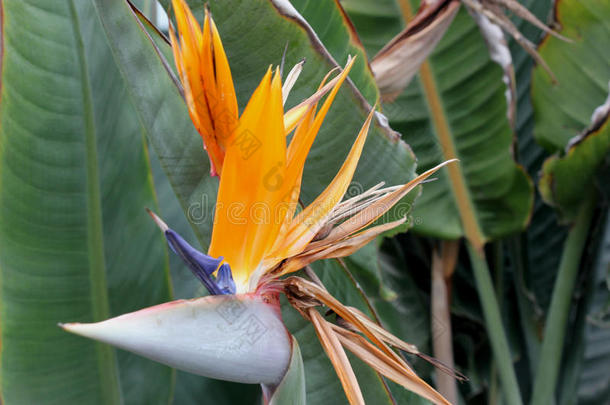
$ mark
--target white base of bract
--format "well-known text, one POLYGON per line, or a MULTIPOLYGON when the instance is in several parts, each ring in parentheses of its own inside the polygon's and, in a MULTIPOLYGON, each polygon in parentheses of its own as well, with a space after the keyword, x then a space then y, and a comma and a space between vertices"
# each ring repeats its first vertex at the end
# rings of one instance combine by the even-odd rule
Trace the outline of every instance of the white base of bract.
POLYGON ((207 377, 243 383, 259 383, 274 385, 280 382, 288 366, 291 356, 291 339, 274 307, 264 302, 259 296, 249 295, 213 296, 190 300, 179 300, 141 310, 97 323, 89 324, 74 323, 60 325, 67 331, 113 345, 178 369, 207 377))

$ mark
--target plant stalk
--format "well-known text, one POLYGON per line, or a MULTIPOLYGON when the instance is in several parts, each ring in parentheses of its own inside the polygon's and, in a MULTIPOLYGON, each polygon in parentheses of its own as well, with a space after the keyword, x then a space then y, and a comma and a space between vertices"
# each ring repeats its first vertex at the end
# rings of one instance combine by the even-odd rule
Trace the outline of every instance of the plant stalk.
MULTIPOLYGON (((495 287, 496 297, 500 297, 498 304, 501 316, 501 318, 504 314, 503 299, 502 299, 504 291, 504 263, 503 244, 501 240, 493 242, 493 256, 494 264, 493 268, 495 275, 495 287)), ((489 386, 488 405, 497 405, 502 402, 500 397, 501 393, 498 382, 498 370, 497 363, 493 358, 492 361, 489 380, 490 380, 489 386)))
POLYGON ((477 288, 494 357, 494 361, 496 362, 503 393, 509 405, 522 405, 521 395, 514 369, 509 347, 494 288, 489 271, 488 265, 483 251, 478 251, 468 242, 466 242, 475 278, 477 288))
POLYGON ((534 295, 528 288, 525 281, 526 267, 524 256, 524 252, 523 241, 524 235, 520 235, 508 239, 508 246, 511 256, 514 260, 514 275, 513 280, 517 298, 517 303, 523 335, 525 340, 528 358, 530 366, 530 373, 532 380, 534 376, 534 367, 538 363, 540 348, 541 322, 537 321, 542 318, 541 311, 536 304, 534 295))
POLYGON ((544 332, 542 347, 535 377, 531 405, 547 405, 553 400, 560 366, 566 332, 566 328, 575 282, 580 266, 581 257, 584 249, 596 202, 595 194, 593 192, 585 198, 565 242, 551 301, 549 313, 544 332))
MULTIPOLYGON (((452 369, 454 368, 453 343, 452 338, 450 305, 451 301, 450 292, 451 278, 455 268, 459 251, 459 241, 442 241, 440 249, 434 248, 432 262, 431 315, 431 323, 433 342, 433 349, 435 357, 452 369)), ((450 403, 458 404, 458 397, 456 380, 453 376, 437 370, 436 377, 438 390, 450 403)))

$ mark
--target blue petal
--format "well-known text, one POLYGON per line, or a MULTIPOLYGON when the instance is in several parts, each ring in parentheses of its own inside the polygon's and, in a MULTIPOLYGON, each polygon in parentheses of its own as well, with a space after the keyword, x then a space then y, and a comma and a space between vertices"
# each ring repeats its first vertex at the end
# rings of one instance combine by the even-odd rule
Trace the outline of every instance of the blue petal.
POLYGON ((164 233, 170 248, 177 254, 178 254, 185 263, 194 274, 206 287, 210 294, 217 295, 222 295, 224 294, 213 278, 212 274, 219 266, 223 259, 222 257, 215 259, 198 251, 190 245, 179 235, 171 229, 167 229, 164 233))
POLYGON ((193 247, 187 242, 177 233, 171 229, 166 229, 165 234, 169 245, 172 251, 182 257, 181 251, 188 257, 199 264, 208 276, 215 272, 218 267, 223 260, 222 256, 216 259, 199 251, 193 247))
POLYGON ((236 288, 232 275, 231 267, 227 264, 220 265, 224 257, 214 258, 203 253, 194 248, 177 233, 168 227, 166 223, 149 209, 147 209, 148 212, 158 226, 163 232, 172 251, 181 257, 181 258, 193 273, 204 285, 211 295, 224 295, 235 294, 236 288), (214 278, 213 274, 218 268, 218 278, 214 278))
POLYGON ((235 294, 236 290, 236 286, 232 276, 232 272, 230 266, 226 264, 222 264, 218 271, 216 281, 218 287, 222 290, 224 294, 235 294))

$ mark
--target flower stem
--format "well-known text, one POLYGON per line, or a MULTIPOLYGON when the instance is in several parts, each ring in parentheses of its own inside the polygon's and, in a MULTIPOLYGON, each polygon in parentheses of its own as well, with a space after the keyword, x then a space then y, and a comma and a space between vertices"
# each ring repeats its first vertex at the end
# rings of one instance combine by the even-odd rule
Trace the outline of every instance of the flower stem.
POLYGON ((494 357, 495 364, 497 364, 500 381, 502 385, 502 390, 509 405, 522 405, 522 401, 520 392, 511 358, 509 347, 494 288, 489 272, 488 265, 485 258, 484 252, 476 250, 470 243, 466 243, 472 265, 478 292, 481 303, 494 357))
POLYGON ((591 193, 583 201, 573 225, 568 234, 564 247, 550 305, 549 315, 546 324, 540 357, 537 367, 531 405, 547 405, 552 401, 556 386, 565 338, 566 328, 575 281, 577 276, 582 255, 596 202, 595 194, 591 193))
POLYGON ((514 272, 513 281, 516 294, 521 328, 525 341, 529 363, 530 374, 533 379, 534 373, 534 365, 538 364, 540 348, 540 338, 542 311, 537 304, 535 297, 526 283, 525 276, 528 270, 525 262, 524 235, 519 235, 508 239, 508 246, 510 254, 514 261, 514 272))
MULTIPOLYGON (((431 310, 432 320, 431 324, 433 341, 433 349, 435 357, 452 370, 454 366, 454 362, 450 307, 451 299, 451 280, 456 264, 459 251, 459 241, 442 241, 440 247, 436 247, 433 251, 432 264, 431 310)), ((437 369, 436 374, 438 391, 452 404, 458 404, 458 393, 456 379, 452 376, 437 369)))

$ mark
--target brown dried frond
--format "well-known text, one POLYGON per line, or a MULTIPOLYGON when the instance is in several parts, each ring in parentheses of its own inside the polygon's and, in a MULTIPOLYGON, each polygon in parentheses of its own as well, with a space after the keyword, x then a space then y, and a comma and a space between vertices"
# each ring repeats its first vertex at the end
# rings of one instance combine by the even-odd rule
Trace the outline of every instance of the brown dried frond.
POLYGON ((485 16, 489 21, 498 26, 504 31, 511 35, 514 39, 537 63, 543 67, 555 82, 556 78, 548 65, 538 52, 535 44, 523 36, 519 30, 505 13, 505 11, 511 11, 516 15, 542 30, 546 33, 568 42, 572 42, 572 40, 563 36, 552 29, 542 22, 525 7, 514 0, 460 0, 473 12, 485 16))
POLYGON ((513 12, 517 16, 522 19, 527 21, 533 25, 537 27, 546 33, 556 37, 567 42, 573 42, 572 40, 560 34, 554 30, 549 27, 541 21, 532 13, 524 6, 515 0, 484 0, 487 2, 498 5, 506 10, 513 12))
POLYGON ((397 220, 377 226, 368 227, 386 213, 407 194, 445 165, 457 161, 453 159, 442 163, 418 176, 404 185, 382 188, 383 182, 377 185, 360 195, 346 200, 339 204, 330 212, 325 224, 321 227, 316 236, 300 253, 285 260, 273 273, 277 275, 289 273, 300 269, 315 261, 323 259, 344 257, 353 253, 371 241, 377 236, 394 228, 406 222, 406 218, 401 218, 397 220))
POLYGON ((309 308, 307 311, 308 317, 313 325, 317 335, 339 378, 350 404, 365 404, 358 382, 344 350, 337 336, 328 322, 319 314, 315 308, 309 308))
MULTIPOLYGON (((461 381, 467 381, 468 379, 464 374, 447 366, 435 358, 420 352, 416 346, 403 341, 386 330, 371 320, 363 313, 359 309, 352 307, 347 307, 357 316, 386 343, 395 348, 420 358, 428 362, 441 371, 461 381)), ((346 329, 357 332, 357 331, 353 326, 342 319, 338 319, 338 324, 346 329)))
POLYGON ((334 330, 336 331, 340 341, 345 347, 378 372, 393 381, 411 391, 437 404, 450 404, 442 395, 435 390, 419 377, 415 373, 412 369, 388 356, 360 335, 342 328, 335 326, 334 330))
POLYGON ((391 349, 386 343, 415 354, 420 354, 416 347, 402 341, 382 328, 357 309, 343 305, 326 290, 319 280, 312 282, 299 277, 292 276, 281 281, 289 301, 304 317, 313 323, 320 340, 340 378, 350 403, 359 403, 357 386, 352 379, 353 373, 342 348, 338 349, 337 344, 344 346, 378 372, 406 388, 437 404, 446 405, 450 403, 440 394, 419 377, 415 373, 402 357, 391 349), (315 308, 316 304, 323 304, 339 316, 347 328, 326 321, 315 308))

